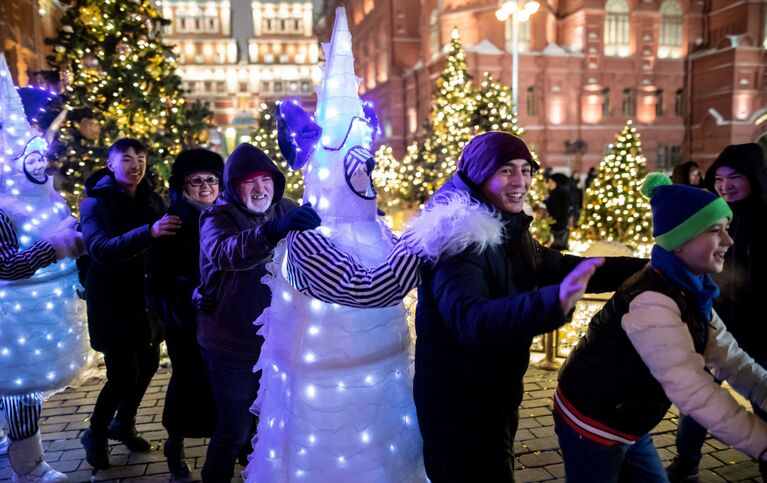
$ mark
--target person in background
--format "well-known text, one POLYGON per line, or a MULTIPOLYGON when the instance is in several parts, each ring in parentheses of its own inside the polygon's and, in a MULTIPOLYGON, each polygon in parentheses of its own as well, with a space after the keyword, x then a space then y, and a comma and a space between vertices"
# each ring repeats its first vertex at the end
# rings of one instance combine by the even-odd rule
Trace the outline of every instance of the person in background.
POLYGON ((121 137, 109 149, 107 167, 95 172, 86 182, 86 196, 80 207, 82 233, 90 258, 85 281, 88 322, 91 348, 104 354, 107 379, 96 401, 90 420, 90 425, 81 438, 88 463, 95 469, 109 469, 108 438, 120 441, 132 452, 150 452, 151 444, 136 433, 135 419, 139 405, 159 365, 159 348, 162 337, 161 326, 147 313, 145 278, 150 249, 158 238, 174 235, 182 224, 177 216, 165 214, 165 203, 145 178, 147 149, 139 140, 121 137))
POLYGON ((554 397, 554 419, 564 463, 566 481, 574 483, 633 481, 662 483, 669 481, 649 432, 662 421, 672 403, 701 422, 725 443, 764 461, 767 454, 767 424, 738 404, 736 399, 716 382, 707 369, 720 379, 726 379, 735 390, 767 410, 767 373, 739 347, 712 307, 719 290, 710 275, 722 271, 726 253, 733 243, 727 231, 732 212, 725 201, 706 191, 685 185, 673 185, 666 175, 652 172, 643 183, 642 192, 650 198, 655 242, 649 265, 621 286, 590 323, 588 329, 560 370, 554 397))
POLYGON ((197 148, 182 151, 173 163, 169 185, 170 206, 168 213, 179 218, 182 224, 175 236, 160 238, 154 245, 147 295, 152 309, 163 324, 168 354, 171 361, 172 371, 166 394, 162 423, 169 435, 164 444, 164 454, 174 482, 191 481, 191 470, 185 461, 184 438, 211 437, 215 421, 215 406, 196 335, 197 327, 195 309, 192 304, 192 293, 200 282, 199 262, 200 256, 199 219, 202 211, 213 204, 219 195, 220 180, 224 167, 222 156, 209 150, 197 148))
POLYGON ((546 208, 551 217, 554 219, 554 223, 550 225, 553 238, 551 248, 557 250, 566 250, 568 246, 570 220, 573 212, 573 193, 570 179, 565 175, 561 173, 552 173, 547 180, 547 186, 549 194, 545 201, 546 208))
POLYGON ((250 441, 255 431, 256 420, 249 410, 258 393, 260 373, 253 374, 253 368, 259 357, 263 340, 253 323, 270 304, 272 292, 260 280, 267 274, 266 265, 271 259, 276 244, 290 232, 316 228, 320 223, 319 215, 308 205, 298 207, 296 203, 284 197, 285 177, 265 153, 250 144, 242 143, 229 156, 223 173, 223 190, 215 204, 205 209, 200 216, 200 284, 192 295, 197 312, 197 338, 213 393, 216 410, 216 421, 202 472, 202 480, 207 483, 222 483, 232 480, 234 464, 240 454, 250 454, 250 441))
POLYGON ((696 187, 703 188, 703 176, 699 166, 696 162, 688 161, 689 162, 681 163, 674 167, 671 178, 674 184, 682 184, 696 187))
MULTIPOLYGON (((767 368, 767 345, 763 342, 767 336, 767 325, 754 316, 763 312, 762 298, 767 292, 767 171, 764 164, 764 152, 757 143, 727 146, 706 172, 705 187, 722 197, 734 212, 729 231, 735 245, 726 253, 722 271, 712 276, 721 289, 719 297, 714 301, 714 306, 728 330, 743 349, 763 368, 767 368)), ((676 443, 678 455, 667 468, 668 477, 672 483, 695 477, 702 456, 701 449, 708 431, 688 415, 680 414, 676 443)), ((753 412, 763 420, 767 420, 767 415, 759 401, 752 400, 753 412)), ((767 479, 767 464, 760 460, 759 467, 762 476, 767 479)))
POLYGON ((595 167, 590 167, 588 171, 587 176, 584 182, 584 190, 589 188, 594 179, 596 179, 596 178, 598 174, 598 169, 595 167))
POLYGON ((579 219, 583 203, 585 187, 581 179, 580 171, 574 170, 570 177, 570 186, 573 197, 573 209, 571 227, 574 229, 578 227, 579 219))

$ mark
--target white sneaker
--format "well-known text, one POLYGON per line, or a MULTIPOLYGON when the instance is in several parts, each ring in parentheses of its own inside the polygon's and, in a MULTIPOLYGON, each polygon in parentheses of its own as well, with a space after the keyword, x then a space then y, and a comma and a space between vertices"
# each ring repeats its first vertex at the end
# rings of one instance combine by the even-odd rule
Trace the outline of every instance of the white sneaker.
POLYGON ((25 475, 17 475, 12 469, 11 474, 11 481, 14 483, 63 483, 68 481, 68 477, 66 475, 55 470, 44 461, 41 461, 31 472, 25 475))

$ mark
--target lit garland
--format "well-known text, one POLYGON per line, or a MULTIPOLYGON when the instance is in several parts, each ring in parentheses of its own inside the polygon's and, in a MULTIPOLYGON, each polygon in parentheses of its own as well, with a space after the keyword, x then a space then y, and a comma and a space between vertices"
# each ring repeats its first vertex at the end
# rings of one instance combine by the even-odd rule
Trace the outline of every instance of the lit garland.
POLYGON ((67 10, 50 62, 65 74, 65 95, 69 112, 62 126, 54 148, 56 160, 60 163, 61 187, 64 195, 73 210, 84 195, 84 181, 94 171, 105 166, 108 148, 117 138, 127 136, 137 138, 148 144, 148 155, 159 182, 166 183, 175 156, 181 149, 201 142, 210 112, 200 104, 187 106, 182 94, 181 79, 176 75, 177 63, 170 45, 166 45, 161 38, 161 27, 168 24, 150 0, 117 1, 113 0, 79 0, 76 6, 67 10))
POLYGON ((610 146, 610 151, 600 164, 599 173, 585 193, 584 207, 581 213, 581 225, 574 235, 575 241, 594 241, 598 240, 615 241, 629 245, 634 249, 652 243, 651 232, 652 228, 649 202, 641 194, 640 187, 646 172, 646 161, 642 153, 640 136, 630 120, 622 131, 616 135, 616 143, 610 146))

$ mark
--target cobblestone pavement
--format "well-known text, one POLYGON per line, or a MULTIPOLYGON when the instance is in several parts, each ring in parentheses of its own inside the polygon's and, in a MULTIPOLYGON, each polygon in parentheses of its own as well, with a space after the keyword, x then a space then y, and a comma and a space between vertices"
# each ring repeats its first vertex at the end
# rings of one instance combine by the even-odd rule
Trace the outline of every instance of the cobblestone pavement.
MULTIPOLYGON (((556 383, 556 372, 549 372, 531 367, 526 376, 526 393, 520 412, 520 422, 515 445, 518 462, 516 476, 518 482, 563 481, 563 468, 551 415, 551 395, 556 383)), ((88 424, 88 418, 104 379, 95 378, 76 388, 57 394, 45 402, 41 423, 47 460, 56 469, 67 473, 72 483, 91 481, 92 469, 85 460, 79 437, 88 424)), ((94 475, 93 481, 125 482, 167 482, 169 478, 162 451, 156 450, 147 454, 131 454, 122 444, 110 444, 112 468, 94 475)), ((701 482, 762 482, 757 466, 748 456, 723 444, 711 437, 704 443, 701 482)), ((170 374, 169 369, 161 369, 155 377, 142 403, 137 419, 137 430, 158 447, 164 440, 167 434, 160 423, 165 393, 170 374)), ((672 409, 652 433, 661 458, 666 462, 675 455, 674 439, 677 417, 676 408, 672 409)), ((193 475, 199 478, 199 471, 204 461, 207 439, 186 440, 188 462, 194 469, 193 475)), ((10 470, 7 456, 0 456, 0 483, 10 482, 10 470)), ((237 466, 236 473, 243 469, 237 466)))

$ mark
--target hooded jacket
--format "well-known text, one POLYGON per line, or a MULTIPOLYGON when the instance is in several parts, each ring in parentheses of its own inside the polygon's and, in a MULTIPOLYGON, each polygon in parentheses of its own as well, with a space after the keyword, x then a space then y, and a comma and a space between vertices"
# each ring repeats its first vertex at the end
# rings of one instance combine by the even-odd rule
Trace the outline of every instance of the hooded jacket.
POLYGON ((153 241, 150 231, 151 225, 162 216, 165 206, 161 197, 153 191, 148 181, 144 179, 139 183, 135 197, 128 196, 108 169, 104 168, 93 174, 85 183, 86 195, 80 206, 81 227, 90 262, 85 279, 88 321, 91 345, 96 350, 104 352, 121 348, 159 342, 162 336, 157 323, 149 317, 146 309, 145 284, 146 267, 153 241))
POLYGON ((253 323, 270 304, 272 292, 260 280, 267 274, 266 263, 271 259, 274 246, 262 232, 261 227, 266 222, 277 218, 298 206, 295 202, 284 198, 285 178, 270 158, 252 145, 242 144, 231 153, 225 166, 223 191, 214 205, 204 210, 200 217, 200 272, 201 282, 194 294, 195 304, 199 307, 197 337, 201 346, 208 351, 243 360, 257 360, 263 340, 253 323), (271 206, 263 213, 255 213, 247 209, 238 198, 235 187, 237 179, 258 171, 267 171, 272 175, 274 190, 271 206))
MULTIPOLYGON (((416 368, 414 382, 414 394, 425 450, 425 458, 430 479, 450 481, 471 481, 479 470, 494 476, 487 481, 513 481, 513 442, 517 424, 517 410, 522 398, 523 376, 528 366, 530 345, 533 337, 561 326, 566 320, 559 301, 559 283, 582 259, 543 247, 532 238, 528 229, 531 218, 523 213, 502 213, 495 219, 504 226, 502 240, 479 251, 473 246, 454 256, 441 260, 424 272, 416 313, 416 368)), ((616 289, 625 279, 645 265, 644 259, 611 258, 592 276, 588 292, 603 292, 616 289)), ((478 184, 459 171, 440 189, 440 193, 463 192, 492 212, 496 211, 479 191, 478 184)))
POLYGON ((746 199, 728 204, 734 213, 729 232, 735 243, 726 255, 723 272, 712 276, 722 291, 714 306, 727 328, 746 352, 754 358, 763 362, 767 360, 767 346, 763 342, 767 336, 767 321, 754 315, 763 312, 763 304, 760 299, 767 291, 767 200, 767 170, 764 164, 764 153, 758 144, 729 145, 707 170, 705 179, 706 187, 714 193, 715 172, 721 167, 729 167, 745 175, 751 184, 752 194, 746 199))

